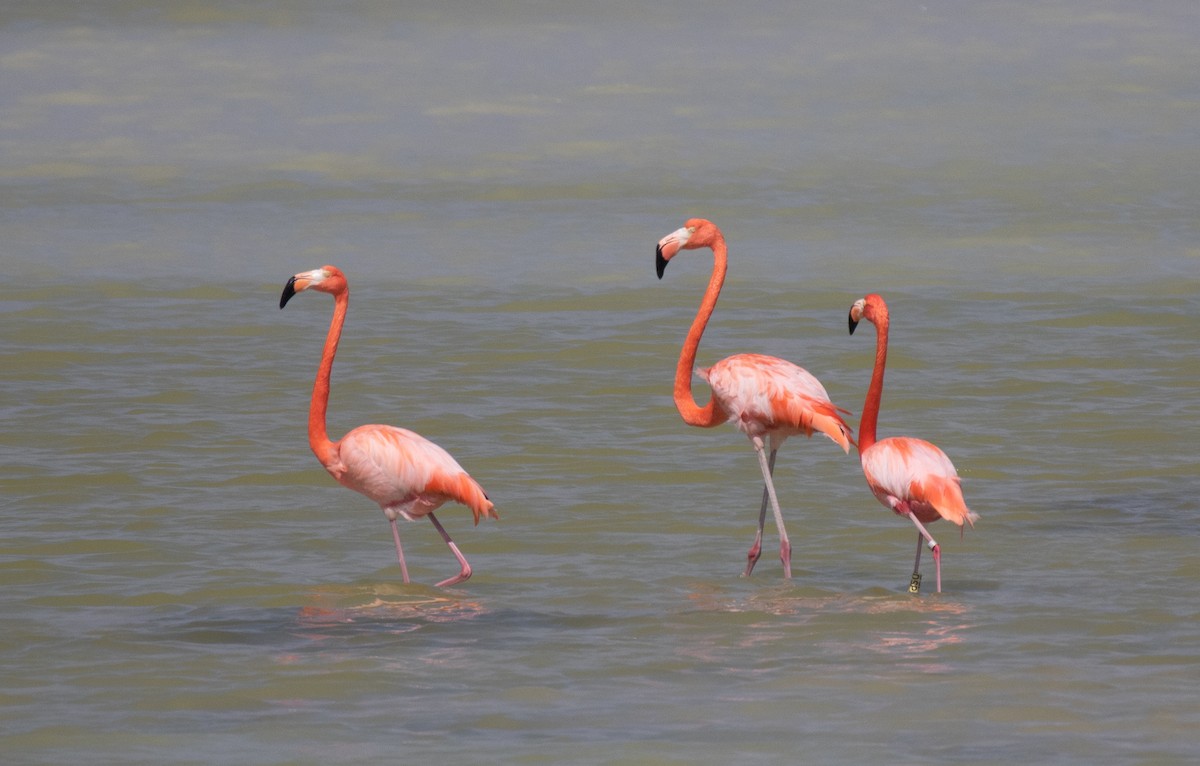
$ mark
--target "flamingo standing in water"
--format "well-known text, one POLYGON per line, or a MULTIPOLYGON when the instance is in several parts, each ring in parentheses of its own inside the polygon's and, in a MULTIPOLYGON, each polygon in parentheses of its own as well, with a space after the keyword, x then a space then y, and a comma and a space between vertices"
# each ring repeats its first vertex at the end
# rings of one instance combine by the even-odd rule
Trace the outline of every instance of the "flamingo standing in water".
POLYGON ((724 237, 716 225, 705 219, 693 219, 658 242, 656 254, 657 275, 661 279, 667 264, 680 250, 709 247, 714 253, 714 267, 700 307, 686 337, 677 366, 674 385, 674 401, 686 424, 708 428, 728 421, 748 436, 756 453, 765 484, 754 543, 748 552, 744 576, 749 576, 760 556, 767 504, 771 505, 780 539, 780 556, 786 578, 791 578, 791 549, 772 479, 778 449, 789 436, 802 433, 811 437, 816 430, 822 432, 848 452, 853 434, 838 412, 848 412, 833 405, 823 385, 803 368, 779 358, 758 354, 738 354, 721 360, 708 369, 698 368, 694 371, 709 384, 712 394, 707 406, 696 405, 692 391, 692 376, 700 339, 717 302, 727 272, 727 252, 724 237))
POLYGON ((345 275, 336 266, 327 266, 294 275, 286 284, 280 299, 281 310, 295 294, 310 289, 332 294, 336 303, 314 385, 308 420, 309 444, 316 457, 335 480, 377 502, 389 521, 404 582, 408 584, 409 578, 397 525, 397 518, 409 520, 428 517, 461 565, 461 573, 436 584, 444 587, 464 581, 472 575, 471 566, 432 512, 450 499, 470 508, 477 525, 481 517, 499 518, 492 504, 482 489, 444 449, 412 431, 387 425, 363 425, 352 430, 336 442, 329 439, 326 428, 331 372, 347 311, 349 290, 345 275))
POLYGON ((921 579, 919 568, 923 544, 927 544, 932 552, 936 567, 937 592, 941 593, 940 547, 924 526, 938 519, 947 519, 962 528, 978 519, 979 515, 966 507, 956 469, 946 454, 932 443, 912 437, 890 437, 876 442, 877 422, 881 401, 889 332, 889 312, 883 298, 876 294, 870 294, 854 302, 849 313, 849 331, 852 335, 860 320, 865 319, 875 324, 877 331, 876 358, 861 418, 858 448, 866 481, 875 496, 882 504, 912 521, 918 531, 915 563, 909 590, 914 593, 919 592, 921 579))

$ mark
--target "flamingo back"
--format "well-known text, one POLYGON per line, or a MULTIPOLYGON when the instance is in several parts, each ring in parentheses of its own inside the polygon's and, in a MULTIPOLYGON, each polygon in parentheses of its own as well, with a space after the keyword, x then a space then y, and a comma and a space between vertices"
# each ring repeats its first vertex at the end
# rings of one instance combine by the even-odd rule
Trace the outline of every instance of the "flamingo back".
POLYGON ((479 483, 473 480, 451 455, 438 445, 410 430, 386 425, 364 425, 350 431, 337 443, 338 463, 325 467, 339 483, 363 494, 378 503, 389 519, 401 517, 411 520, 427 515, 449 500, 464 504, 472 511, 476 525, 481 517, 499 518, 479 483))
POLYGON ((770 435, 785 438, 790 435, 802 433, 810 437, 816 432, 823 433, 848 452, 853 439, 851 429, 840 416, 847 411, 834 405, 819 380, 804 369, 783 359, 759 354, 739 354, 723 359, 709 368, 698 368, 696 373, 708 383, 720 407, 729 414, 729 422, 751 437, 770 435))
POLYGON ((878 442, 861 453, 861 463, 868 484, 881 503, 894 510, 904 506, 925 524, 942 517, 960 526, 974 523, 980 516, 968 508, 963 497, 957 471, 946 454, 931 442, 909 437, 891 437, 878 442))

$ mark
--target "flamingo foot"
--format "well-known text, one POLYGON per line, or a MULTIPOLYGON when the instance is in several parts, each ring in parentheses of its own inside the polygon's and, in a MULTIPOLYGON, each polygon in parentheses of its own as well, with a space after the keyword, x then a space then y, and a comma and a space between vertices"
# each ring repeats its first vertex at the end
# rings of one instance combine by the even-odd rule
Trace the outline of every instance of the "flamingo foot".
POLYGON ((457 584, 470 578, 472 574, 472 568, 468 565, 462 569, 459 575, 447 579, 437 583, 435 587, 444 587, 457 584))
POLYGON ((780 557, 783 565, 784 575, 786 579, 792 579, 791 562, 791 548, 790 541, 784 539, 780 545, 780 557))
POLYGON ((443 587, 456 584, 464 581, 470 578, 472 574, 472 569, 464 556, 440 523, 431 512, 428 517, 444 540, 459 563, 461 568, 460 574, 437 583, 437 587, 443 587))
POLYGON ((747 556, 747 566, 742 576, 747 577, 751 576, 752 571, 761 556, 761 537, 755 539, 755 542, 749 550, 747 556))
POLYGON ((456 584, 464 581, 470 578, 472 574, 472 569, 466 559, 459 550, 456 544, 450 541, 448 545, 460 563, 461 569, 460 574, 437 583, 436 587, 444 587, 456 584))

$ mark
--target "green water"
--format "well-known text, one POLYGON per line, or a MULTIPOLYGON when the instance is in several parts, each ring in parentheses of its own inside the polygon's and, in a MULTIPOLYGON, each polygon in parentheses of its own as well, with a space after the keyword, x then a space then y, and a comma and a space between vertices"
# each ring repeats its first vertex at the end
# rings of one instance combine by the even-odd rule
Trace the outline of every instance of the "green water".
POLYGON ((0 283, 0 746, 6 763, 279 764, 397 762, 482 763, 1189 763, 1196 759, 1197 559, 1200 281, 1195 70, 1200 17, 1190 5, 997 4, 814 8, 781 4, 547 7, 510 3, 470 15, 456 5, 310 4, 41 4, 0 13, 0 223, 6 279, 0 283), (869 291, 888 298, 894 330, 879 433, 932 439, 953 458, 980 523, 962 537, 939 524, 945 593, 906 593, 916 535, 869 494, 856 461, 824 439, 788 441, 775 475, 793 546, 794 580, 782 580, 771 525, 755 576, 740 579, 762 491, 753 451, 737 431, 685 427, 670 400, 675 360, 711 268, 707 250, 681 255, 661 282, 654 277, 654 243, 693 214, 714 218, 730 240, 730 278, 698 355, 703 366, 740 350, 774 354, 804 365, 858 421, 873 356, 873 333, 846 335, 849 304, 869 291), (332 301, 314 292, 277 307, 287 277, 330 261, 348 272, 352 304, 333 378, 330 432, 378 421, 412 428, 444 446, 484 485, 503 518, 473 527, 464 508, 438 514, 476 570, 462 587, 434 589, 457 565, 429 523, 401 525, 414 585, 402 585, 383 514, 326 476, 305 443, 306 409, 332 301))

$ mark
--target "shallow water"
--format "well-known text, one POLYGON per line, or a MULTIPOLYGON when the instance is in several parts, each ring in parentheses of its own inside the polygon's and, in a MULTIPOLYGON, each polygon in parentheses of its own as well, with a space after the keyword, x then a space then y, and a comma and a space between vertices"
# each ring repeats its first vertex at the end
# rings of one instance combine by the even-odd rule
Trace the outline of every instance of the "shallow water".
POLYGON ((1197 580, 1199 313, 1196 40, 1200 17, 1190 4, 841 5, 828 11, 782 4, 601 4, 584 7, 292 3, 28 5, 0 13, 0 224, 3 228, 0 571, 0 745, 10 763, 284 764, 427 760, 461 763, 1012 763, 1187 763, 1196 759, 1197 580), (653 244, 693 214, 714 218, 730 240, 731 276, 699 353, 703 365, 740 350, 770 353, 804 364, 856 415, 866 388, 875 334, 845 332, 850 302, 873 290, 888 298, 894 324, 880 433, 923 436, 952 456, 980 522, 963 536, 942 525, 944 592, 906 593, 916 535, 870 496, 856 462, 825 440, 789 440, 775 478, 793 542, 794 580, 782 580, 771 524, 755 576, 740 579, 762 489, 752 449, 734 429, 694 430, 681 423, 669 395, 676 356, 710 271, 708 251, 678 257, 660 283, 653 275, 653 244), (438 514, 476 569, 468 584, 437 590, 456 563, 428 523, 402 525, 414 585, 402 585, 383 514, 324 474, 305 444, 305 413, 332 301, 308 293, 277 309, 286 277, 329 261, 347 270, 354 296, 333 379, 330 432, 381 421, 412 428, 446 447, 488 490, 503 518, 472 527, 463 508, 438 514))

